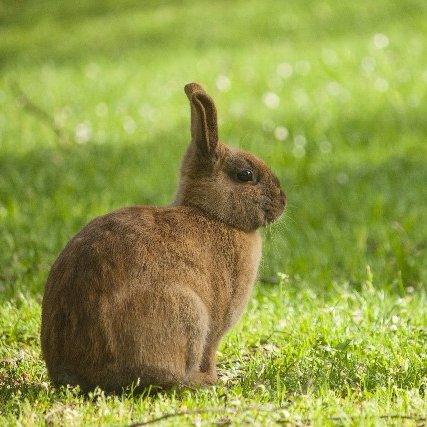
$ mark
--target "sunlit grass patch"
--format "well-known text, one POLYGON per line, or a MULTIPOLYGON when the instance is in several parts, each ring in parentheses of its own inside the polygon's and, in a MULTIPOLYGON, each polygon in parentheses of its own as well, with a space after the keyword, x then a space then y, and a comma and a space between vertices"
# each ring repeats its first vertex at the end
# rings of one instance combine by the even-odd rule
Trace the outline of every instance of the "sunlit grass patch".
POLYGON ((337 284, 335 291, 325 294, 311 290, 283 275, 278 285, 259 286, 243 320, 225 339, 219 353, 220 380, 216 386, 198 390, 177 390, 154 395, 126 393, 121 396, 105 396, 100 390, 86 398, 71 390, 53 388, 49 382, 35 342, 38 338, 39 306, 33 298, 6 305, 0 329, 2 334, 0 378, 2 386, 0 396, 5 420, 17 419, 35 425, 43 422, 84 424, 88 422, 116 423, 118 419, 123 423, 142 421, 168 414, 181 413, 161 421, 169 425, 175 425, 177 416, 193 423, 199 419, 211 421, 226 417, 241 423, 255 416, 262 422, 284 421, 312 423, 316 425, 336 421, 342 423, 366 418, 375 423, 387 421, 387 416, 404 415, 418 417, 426 410, 425 395, 427 367, 426 360, 426 317, 422 315, 426 301, 425 293, 409 293, 400 296, 375 288, 369 275, 358 289, 345 284, 337 284))

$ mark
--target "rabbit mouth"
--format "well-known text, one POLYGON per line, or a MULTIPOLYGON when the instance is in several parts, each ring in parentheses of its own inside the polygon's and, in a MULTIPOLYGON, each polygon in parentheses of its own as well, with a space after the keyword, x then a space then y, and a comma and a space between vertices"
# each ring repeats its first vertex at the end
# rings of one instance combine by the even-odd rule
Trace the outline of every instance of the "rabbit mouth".
POLYGON ((287 204, 287 200, 285 195, 283 191, 280 191, 280 195, 279 199, 274 200, 278 203, 275 203, 270 199, 267 204, 264 208, 264 225, 270 224, 279 218, 282 214, 287 204))
POLYGON ((264 225, 267 225, 272 223, 279 217, 283 211, 282 212, 278 212, 266 211, 264 217, 264 225))
POLYGON ((284 210, 284 206, 282 206, 282 207, 274 209, 275 208, 268 209, 264 211, 264 225, 267 225, 272 223, 278 219, 282 214, 284 210))

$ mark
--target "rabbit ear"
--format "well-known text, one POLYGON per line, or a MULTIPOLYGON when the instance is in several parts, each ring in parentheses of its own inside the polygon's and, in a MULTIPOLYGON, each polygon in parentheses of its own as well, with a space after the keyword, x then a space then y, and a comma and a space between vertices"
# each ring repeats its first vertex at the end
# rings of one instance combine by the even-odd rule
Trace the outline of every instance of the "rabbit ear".
POLYGON ((191 105, 191 132, 192 140, 201 151, 204 156, 211 157, 215 155, 216 150, 218 143, 218 136, 217 113, 215 105, 212 99, 198 83, 188 83, 184 89, 191 105))

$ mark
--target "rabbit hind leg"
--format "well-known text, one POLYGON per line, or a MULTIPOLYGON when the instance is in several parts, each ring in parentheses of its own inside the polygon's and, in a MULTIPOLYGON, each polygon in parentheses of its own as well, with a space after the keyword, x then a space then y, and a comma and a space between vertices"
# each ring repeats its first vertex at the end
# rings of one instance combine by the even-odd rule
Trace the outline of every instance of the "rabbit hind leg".
POLYGON ((168 307, 168 311, 164 309, 161 316, 154 316, 152 311, 145 319, 141 328, 145 330, 144 338, 141 342, 141 367, 140 376, 143 382, 165 386, 193 383, 193 384, 206 383, 203 375, 199 375, 209 330, 209 317, 206 307, 198 295, 191 289, 180 286, 174 286, 173 290, 167 291, 162 294, 151 295, 147 291, 144 296, 145 301, 157 301, 157 307, 168 307))

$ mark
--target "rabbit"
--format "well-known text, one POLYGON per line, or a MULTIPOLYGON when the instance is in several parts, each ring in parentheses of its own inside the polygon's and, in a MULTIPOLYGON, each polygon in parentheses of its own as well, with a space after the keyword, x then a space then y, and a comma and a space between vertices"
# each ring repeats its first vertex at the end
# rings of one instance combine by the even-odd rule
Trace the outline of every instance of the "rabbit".
POLYGON ((167 207, 141 206, 125 207, 95 218, 69 241, 52 266, 47 279, 42 304, 41 345, 49 376, 54 384, 77 386, 86 392, 98 387, 108 392, 119 392, 132 385, 143 387, 205 386, 217 382, 216 351, 222 337, 239 319, 249 299, 256 277, 261 255, 261 239, 258 229, 276 220, 286 208, 286 198, 278 180, 265 163, 253 155, 226 145, 218 140, 217 112, 214 102, 198 83, 188 83, 184 89, 191 105, 191 140, 182 162, 175 200, 167 207))

